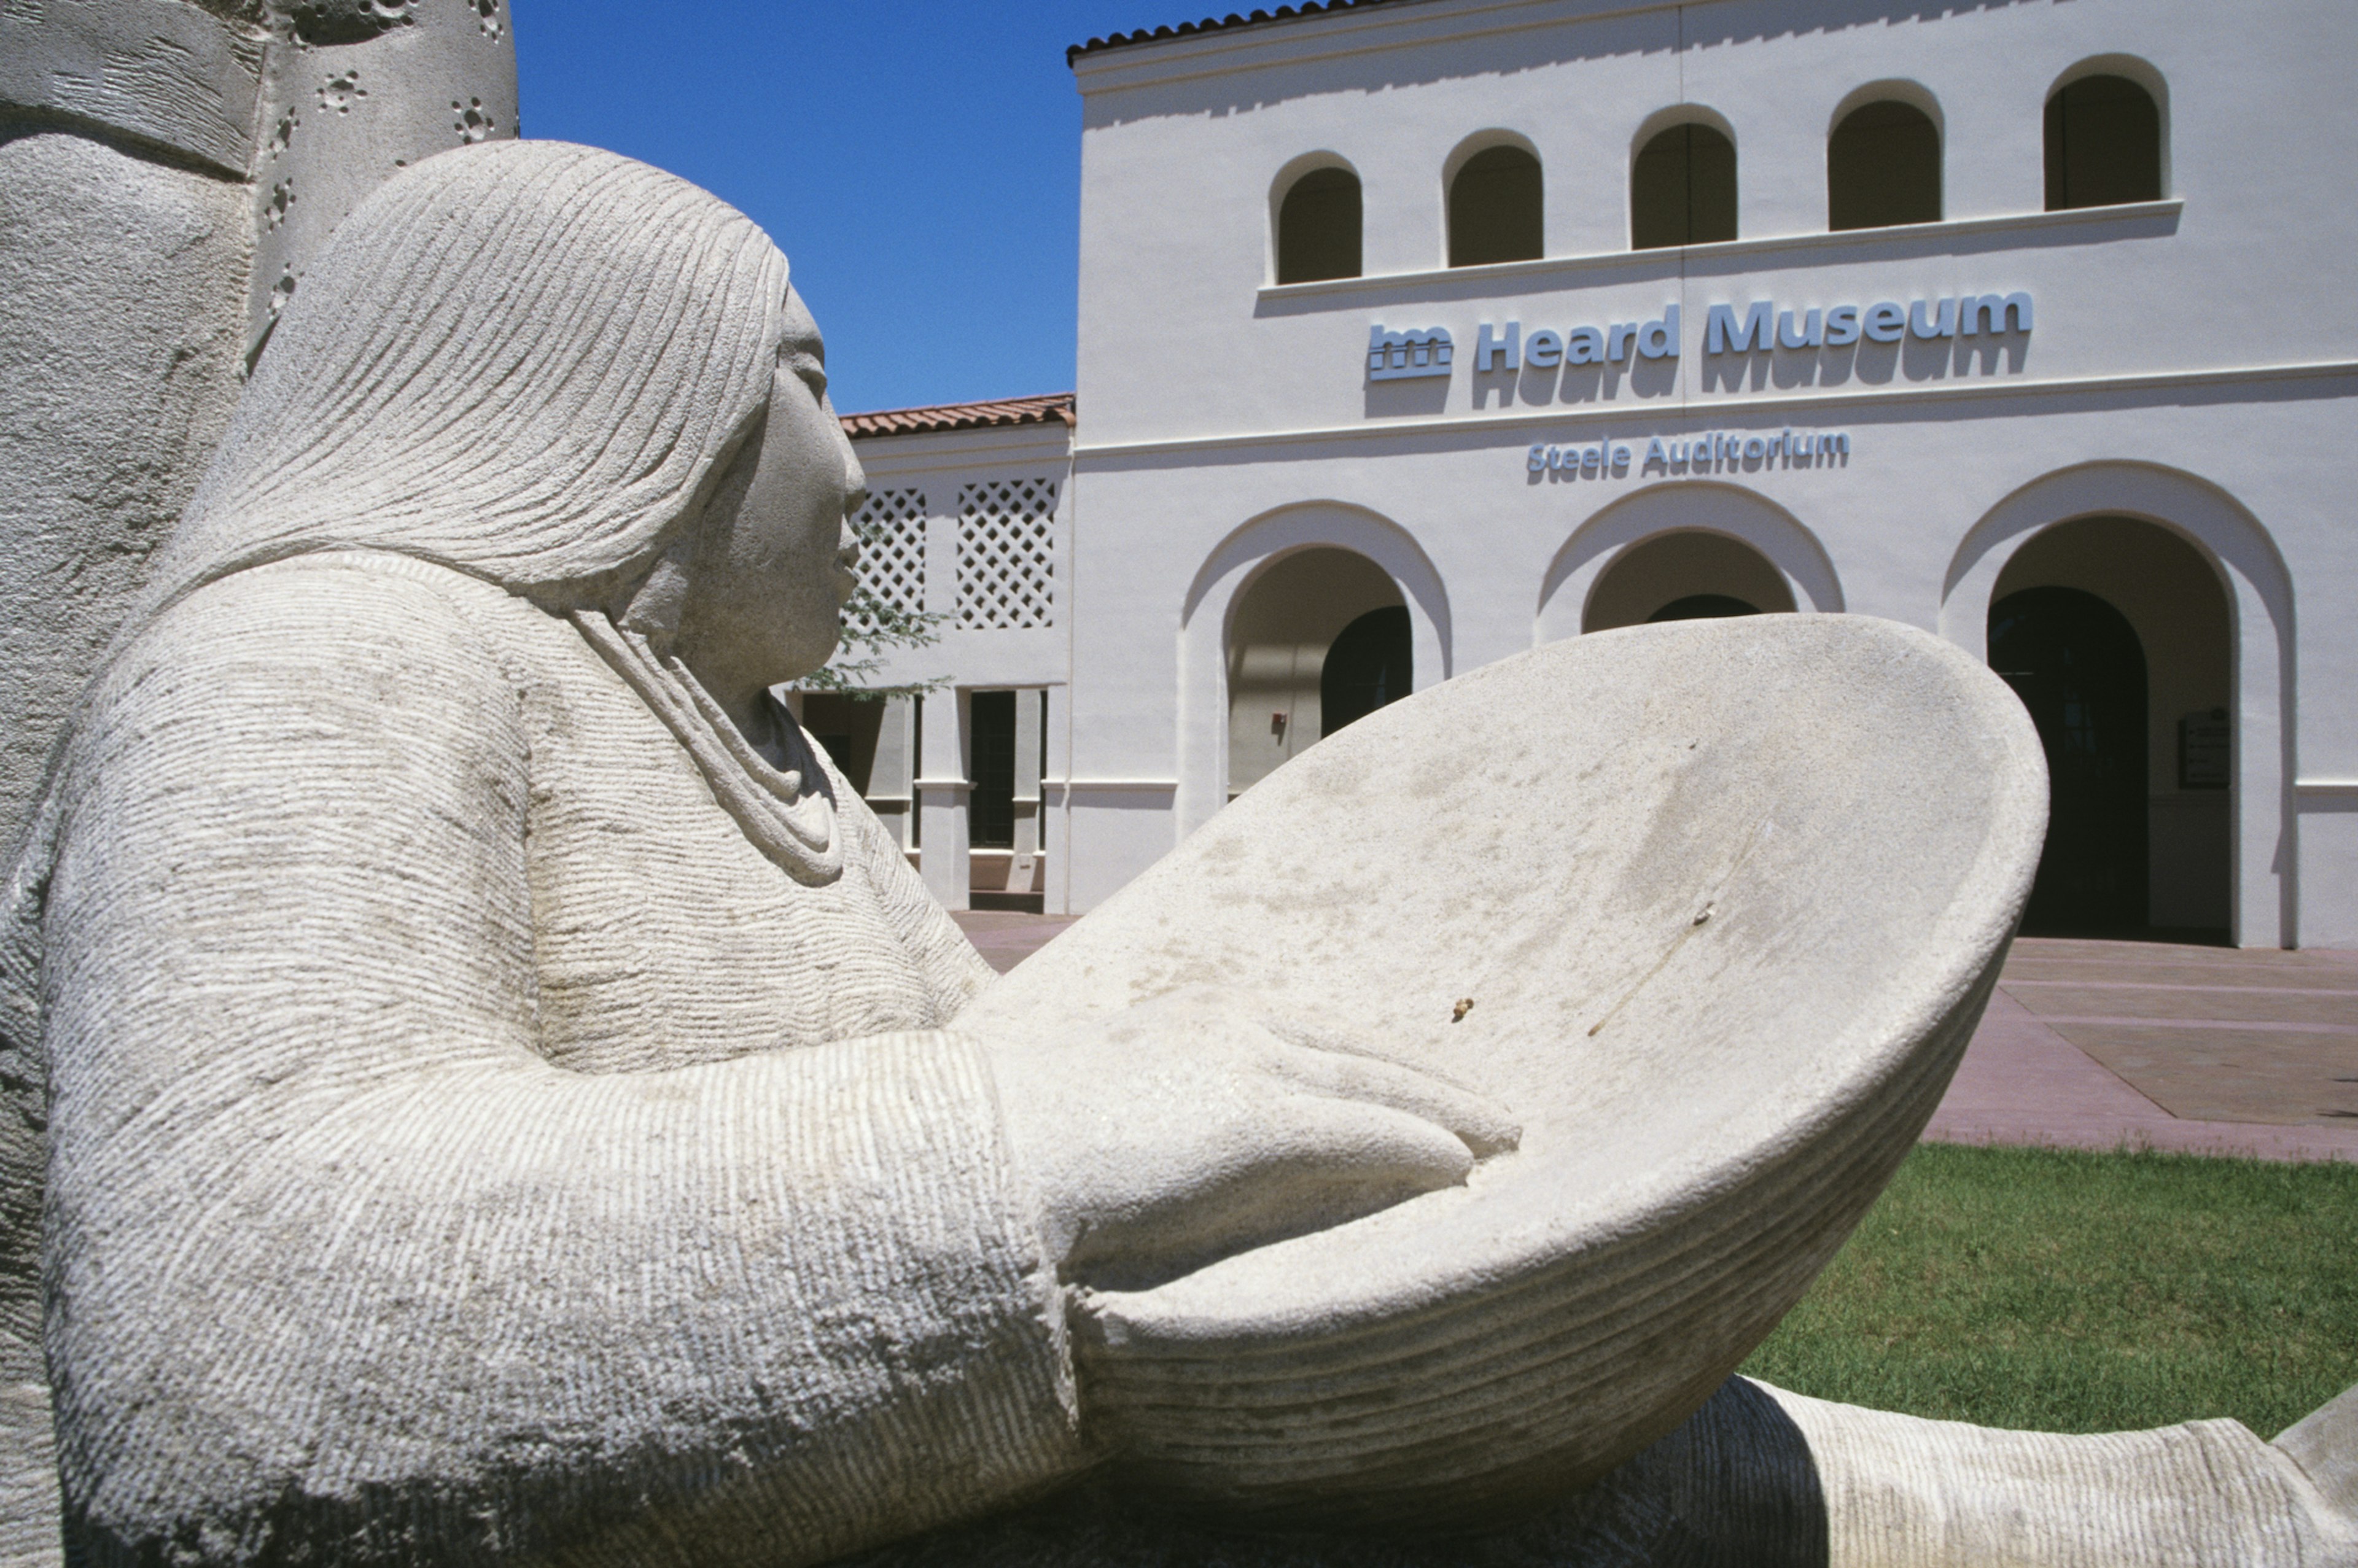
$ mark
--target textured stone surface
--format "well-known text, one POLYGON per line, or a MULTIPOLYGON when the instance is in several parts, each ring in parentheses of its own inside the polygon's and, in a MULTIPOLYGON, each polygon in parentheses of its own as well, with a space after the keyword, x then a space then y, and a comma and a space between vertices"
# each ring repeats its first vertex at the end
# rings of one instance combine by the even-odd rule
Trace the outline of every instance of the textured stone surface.
POLYGON ((36 134, 0 143, 0 708, 8 717, 8 744, 0 758, 0 836, 13 848, 49 757, 49 742, 90 673, 225 427, 235 395, 247 248, 242 189, 231 184, 139 159, 76 135, 36 134))
MULTIPOLYGON (((46 773, 55 736, 127 608, 230 415, 243 333, 242 292, 248 253, 243 189, 197 173, 143 160, 80 135, 36 133, 0 142, 0 710, 7 729, 0 754, 0 841, 12 855, 46 773)), ((40 1382, 38 1284, 25 1249, 0 1244, 0 1562, 40 1562, 57 1550, 48 1399, 40 1382)), ((0 1234, 21 1238, 37 1223, 38 1186, 0 1180, 0 1234)), ((34 1133, 12 1116, 0 1120, 0 1168, 18 1173, 39 1159, 34 1133)))
MULTIPOLYGON (((860 1559, 860 1568, 2009 1568, 2052 1564, 2190 1568, 2340 1568, 2358 1552, 2346 1495, 2338 1508, 2288 1449, 2269 1447, 2234 1422, 2200 1422, 2149 1432, 2075 1436, 2000 1432, 1828 1404, 1733 1378, 1689 1421, 1590 1488, 1525 1515, 1499 1514, 1448 1531, 1331 1530, 1314 1536, 1249 1534, 1194 1517, 1152 1512, 1114 1487, 1090 1483, 1051 1501, 888 1549, 860 1559)), ((2303 1425, 2349 1418, 2357 1391, 2303 1425)))
POLYGON ((319 49, 301 43, 290 14, 265 29, 260 6, 225 1, 201 7, 177 0, 45 0, 0 8, 0 699, 9 728, 0 768, 0 841, 13 848, 58 727, 229 421, 243 366, 308 258, 356 201, 404 165, 438 150, 515 135, 514 41, 503 0, 362 6, 395 20, 369 44, 319 49))
MULTIPOLYGON (((404 37, 366 49, 310 49, 283 16, 274 37, 254 0, 37 0, 0 6, 0 852, 13 854, 64 718, 146 579, 148 563, 230 420, 242 367, 269 320, 276 280, 296 276, 338 219, 406 158, 514 131, 514 65, 503 0, 449 0, 419 20, 402 4, 404 37), (373 96, 357 116, 321 110, 298 146, 292 141, 303 93, 325 93, 319 60, 352 77, 364 57, 373 96), (313 200, 296 222, 287 200, 297 168, 313 200), (272 173, 258 194, 247 182, 257 163, 272 173), (253 282, 257 236, 270 274, 253 282), (259 145, 263 109, 280 107, 259 145)), ((47 1397, 38 1383, 34 1286, 20 1249, 0 1249, 0 1559, 42 1563, 57 1552, 47 1397)), ((37 1191, 0 1182, 0 1224, 22 1235, 37 1191)), ((20 1168, 29 1155, 0 1150, 0 1165, 20 1168)))
POLYGON ((95 135, 200 167, 218 177, 243 180, 253 160, 257 89, 266 38, 257 16, 241 7, 189 5, 181 0, 38 0, 38 4, 0 6, 0 105, 85 128, 95 135))
POLYGON ((2324 1498, 2348 1521, 2358 1521, 2358 1387, 2354 1387, 2277 1436, 2276 1445, 2292 1457, 2302 1468, 2324 1498))
POLYGON ((1122 1396, 1107 1425, 1141 1485, 1274 1519, 1451 1517, 1593 1480, 1689 1415, 1795 1302, 1904 1156, 1938 1100, 1994 982, 2044 829, 2044 765, 2020 707, 1988 670, 1930 635, 1863 617, 1763 617, 1738 623, 1675 622, 1563 643, 1494 665, 1371 715, 1269 777, 1159 865, 1009 975, 961 1023, 981 1033, 1039 1032, 1189 984, 1218 983, 1288 1022, 1461 1081, 1505 1103, 1524 1127, 1520 1152, 1489 1162, 1468 1182, 1357 1222, 1221 1260, 1157 1288, 1095 1291, 1079 1308, 1083 1377, 1122 1396), (1467 768, 1463 736, 1513 736, 1513 749, 1467 768))
POLYGON ((313 256, 344 217, 384 178, 439 151, 519 135, 514 38, 504 0, 270 0, 273 41, 262 77, 251 188, 256 253, 247 303, 249 349, 259 349, 313 256))

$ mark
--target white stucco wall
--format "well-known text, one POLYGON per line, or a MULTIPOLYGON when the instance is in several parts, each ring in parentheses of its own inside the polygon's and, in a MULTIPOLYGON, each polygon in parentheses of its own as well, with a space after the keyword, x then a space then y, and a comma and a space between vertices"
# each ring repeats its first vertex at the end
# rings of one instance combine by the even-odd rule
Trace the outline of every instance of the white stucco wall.
POLYGON ((2358 123, 2342 111, 2337 62, 2358 57, 2358 10, 2326 0, 2287 0, 2232 28, 2199 0, 2032 0, 1947 13, 1904 5, 1844 12, 1760 0, 1608 10, 1593 0, 1428 0, 1092 52, 1076 67, 1085 100, 1071 824, 1074 908, 1101 899, 1218 807, 1222 626, 1235 589, 1274 553, 1320 543, 1360 550, 1394 575, 1416 627, 1418 684, 1578 630, 1585 595, 1620 551, 1668 527, 1708 527, 1747 540, 1776 565, 1801 609, 1890 615, 1981 650, 1991 590, 2012 551, 2049 524, 2101 512, 2150 518, 2200 546, 2230 589, 2235 655, 2234 933, 2245 944, 2357 945, 2358 710, 2351 707, 2358 551, 2344 514, 2358 472, 2343 440, 2358 384, 2358 300, 2337 283, 2357 233, 2358 123), (2152 83, 2163 108, 2165 200, 2046 214, 2040 111, 2055 82, 2093 62, 2152 83), (1943 223, 1826 234, 1824 139, 1839 110, 1886 92, 1928 107, 1944 131, 1943 223), (2036 300, 2029 333, 1741 355, 1703 351, 1709 306, 1812 308, 2022 292, 2036 300), (1689 112, 1726 125, 1738 146, 1740 237, 1731 243, 1628 254, 1627 167, 1640 136, 1689 112), (1455 154, 1502 135, 1533 146, 1545 167, 1546 260, 1443 269, 1444 176, 1455 154), (1363 178, 1365 277, 1271 287, 1271 189, 1286 169, 1337 160, 1363 178), (1558 329, 1651 320, 1681 306, 1681 353, 1585 374, 1475 370, 1479 326, 1558 329), (1641 461, 1650 439, 1844 431, 1847 459, 1795 468, 1775 460, 1676 472, 1641 461), (1458 362, 1446 379, 1369 382, 1363 372, 1372 326, 1448 329, 1458 362), (1531 447, 1629 446, 1631 464, 1584 478, 1529 470, 1531 447))
MULTIPOLYGON (((941 616, 932 644, 886 653, 876 676, 881 684, 950 681, 922 702, 921 772, 915 782, 922 818, 920 867, 930 888, 951 908, 967 908, 971 880, 968 854, 967 794, 971 775, 969 693, 978 689, 1047 688, 1047 778, 1060 781, 1070 774, 1071 712, 1066 697, 1073 630, 1072 541, 1076 496, 1072 484, 1070 429, 1059 420, 1044 424, 903 434, 854 440, 871 494, 914 492, 924 500, 923 609, 941 616), (960 617, 962 498, 979 486, 1039 487, 1054 486, 1054 512, 1048 516, 1050 589, 1045 623, 1027 626, 971 625, 960 617)), ((1051 911, 1063 909, 1066 860, 1061 789, 1049 791, 1044 818, 1048 874, 1043 901, 1051 911)))

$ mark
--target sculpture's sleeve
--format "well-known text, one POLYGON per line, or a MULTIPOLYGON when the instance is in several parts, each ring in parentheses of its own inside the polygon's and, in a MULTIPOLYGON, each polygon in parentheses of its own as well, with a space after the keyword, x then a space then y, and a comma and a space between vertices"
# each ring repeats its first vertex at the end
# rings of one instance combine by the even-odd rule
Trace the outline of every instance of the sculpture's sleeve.
POLYGON ((657 1074, 568 1075, 534 1053, 534 912, 523 847, 531 765, 516 687, 440 592, 398 573, 290 563, 230 578, 168 611, 103 679, 76 742, 45 920, 51 1132, 48 1332, 69 1520, 86 1560, 813 1562, 1040 1486, 1077 1463, 1061 1330, 1031 1225, 1015 1199, 989 1075, 975 1046, 947 1033, 894 1035, 657 1074))
POLYGON ((877 893, 887 920, 933 996, 934 1020, 948 1023, 997 979, 995 974, 909 863, 906 853, 838 771, 833 773, 838 796, 865 861, 864 870, 877 893))

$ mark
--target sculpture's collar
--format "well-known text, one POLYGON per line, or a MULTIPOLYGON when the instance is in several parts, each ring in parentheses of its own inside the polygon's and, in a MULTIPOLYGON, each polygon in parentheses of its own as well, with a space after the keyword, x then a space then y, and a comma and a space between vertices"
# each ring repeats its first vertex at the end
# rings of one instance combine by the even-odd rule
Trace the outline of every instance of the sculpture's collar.
POLYGON ((840 877, 844 860, 831 784, 798 725, 781 711, 777 729, 790 765, 781 771, 754 750, 679 659, 653 646, 644 634, 620 627, 603 611, 585 610, 570 615, 581 633, 675 734, 701 769, 716 798, 758 847, 801 884, 823 886, 840 877))

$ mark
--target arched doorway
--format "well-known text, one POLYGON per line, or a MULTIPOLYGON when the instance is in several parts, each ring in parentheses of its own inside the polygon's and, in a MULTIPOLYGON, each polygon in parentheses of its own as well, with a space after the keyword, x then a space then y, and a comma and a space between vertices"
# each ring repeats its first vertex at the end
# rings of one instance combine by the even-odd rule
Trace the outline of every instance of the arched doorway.
POLYGON ((2026 542, 1998 576, 1988 616, 1988 661, 2022 695, 2047 752, 2051 787, 2050 836, 2025 925, 2032 932, 2163 932, 2223 941, 2232 920, 2234 665, 2229 603, 2217 570, 2201 552, 2173 530, 2136 518, 2096 515, 2055 524, 2026 542))
POLYGON ((1786 579, 1768 558, 1748 544, 1725 535, 1700 530, 1676 530, 1640 540, 1624 548, 1599 576, 1588 597, 1581 625, 1585 633, 1661 621, 1795 611, 1795 600, 1786 579))
POLYGON ((2039 586, 1998 599, 1990 611, 1990 665, 2015 688, 2033 719, 2047 756, 2051 797, 2047 838, 2024 924, 2028 930, 2053 932, 2117 932, 2145 925, 2147 902, 2147 677, 2143 646, 2127 620, 2104 600, 2078 589, 2039 586))
POLYGON ((1230 799, 1325 734, 1409 692, 1412 677, 1410 616, 1399 587, 1382 568, 1357 551, 1319 546, 1286 555, 1271 565, 1243 589, 1230 617, 1227 650, 1228 708, 1228 795, 1230 799))

